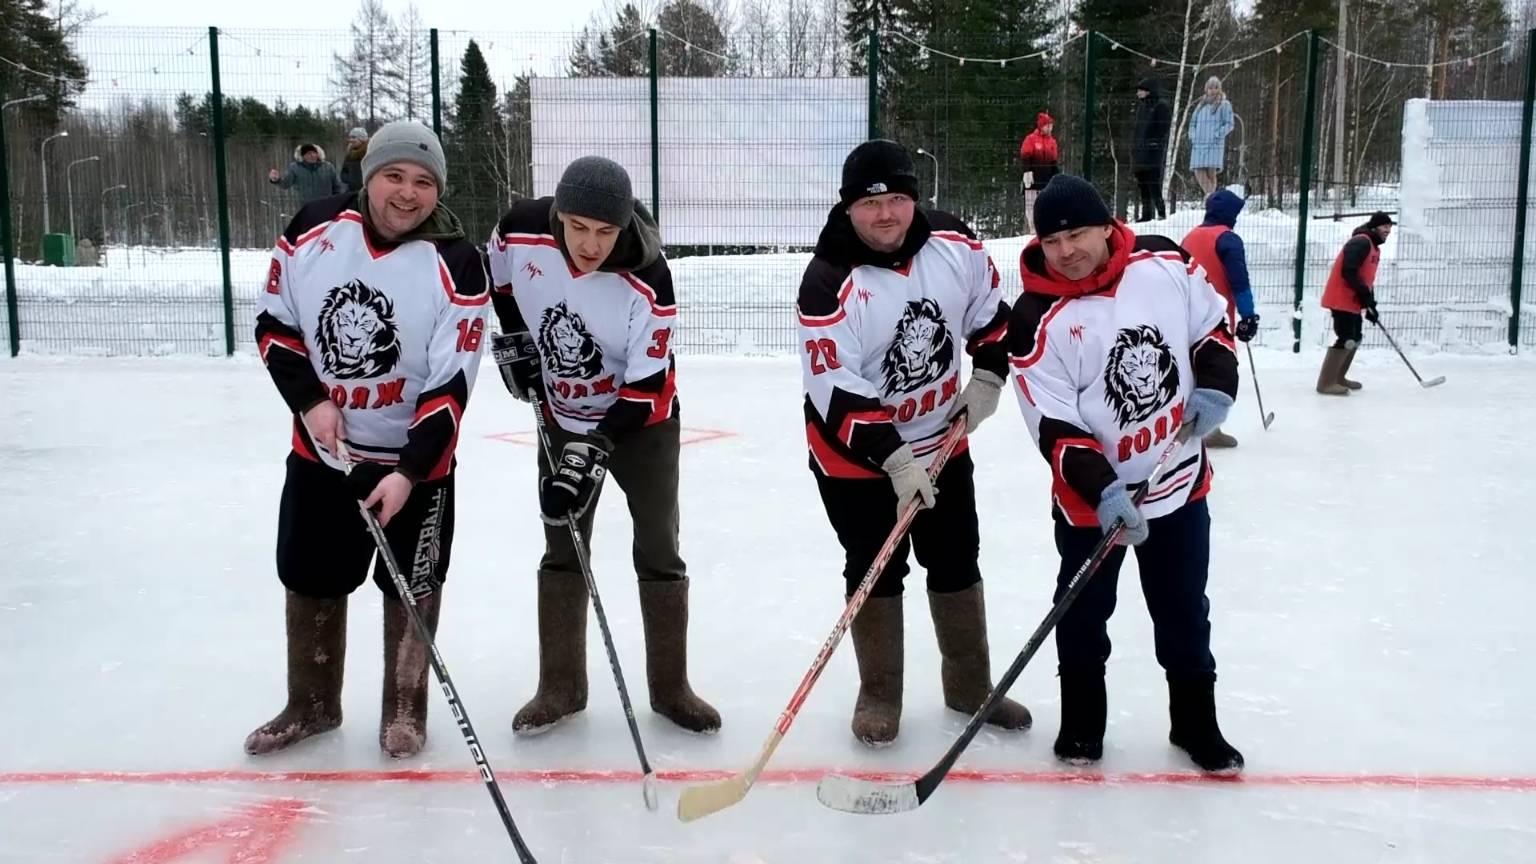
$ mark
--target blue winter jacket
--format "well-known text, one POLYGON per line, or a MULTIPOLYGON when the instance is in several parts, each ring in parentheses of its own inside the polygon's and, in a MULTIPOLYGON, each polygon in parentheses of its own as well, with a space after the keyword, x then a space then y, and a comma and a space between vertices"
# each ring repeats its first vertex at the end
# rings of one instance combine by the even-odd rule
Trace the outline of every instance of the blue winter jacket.
MULTIPOLYGON (((1240 317, 1246 317, 1256 314, 1246 262, 1245 248, 1241 237, 1234 231, 1226 231, 1216 241, 1216 251, 1224 270, 1240 317)), ((1245 201, 1233 192, 1223 187, 1208 197, 1204 225, 1221 225, 1234 229, 1236 220, 1245 205, 1245 201)))
POLYGON ((1202 100, 1193 112, 1189 123, 1190 159, 1190 168, 1223 170, 1224 166, 1224 154, 1226 138, 1234 129, 1233 109, 1229 100, 1224 97, 1218 105, 1212 106, 1202 100))

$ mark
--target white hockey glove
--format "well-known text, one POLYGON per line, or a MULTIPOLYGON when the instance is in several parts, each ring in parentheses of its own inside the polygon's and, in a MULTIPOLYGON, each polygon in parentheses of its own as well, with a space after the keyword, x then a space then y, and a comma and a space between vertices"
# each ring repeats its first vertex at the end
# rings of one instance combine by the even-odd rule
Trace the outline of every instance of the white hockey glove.
POLYGON ((898 513, 905 509, 907 504, 915 500, 919 509, 931 508, 936 500, 937 492, 926 470, 916 460, 910 446, 904 443, 883 462, 882 467, 889 477, 896 495, 898 513))
POLYGON ((948 415, 951 419, 963 409, 966 413, 966 434, 973 433, 981 423, 996 412, 1004 380, 988 370, 976 369, 948 415))

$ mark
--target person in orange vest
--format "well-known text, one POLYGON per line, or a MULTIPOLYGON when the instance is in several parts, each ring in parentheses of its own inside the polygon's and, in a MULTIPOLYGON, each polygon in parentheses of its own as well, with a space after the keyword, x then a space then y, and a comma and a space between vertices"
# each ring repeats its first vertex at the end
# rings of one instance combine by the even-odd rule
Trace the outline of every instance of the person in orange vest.
MULTIPOLYGON (((1256 313, 1248 275, 1243 241, 1234 229, 1236 220, 1245 205, 1244 199, 1227 189, 1219 189, 1207 199, 1205 221, 1187 234, 1181 245, 1204 271, 1208 280, 1227 303, 1228 322, 1239 341, 1248 342, 1255 336, 1260 316, 1256 313)), ((1237 440, 1217 427, 1203 438, 1208 447, 1228 448, 1237 446, 1237 440)))
POLYGON ((1024 138, 1020 148, 1020 155, 1023 165, 1024 210, 1027 224, 1031 233, 1035 231, 1033 220, 1034 203, 1039 193, 1053 176, 1059 173, 1059 151, 1057 139, 1053 136, 1054 120, 1047 112, 1039 112, 1035 131, 1024 138))
POLYGON ((1322 299, 1322 306, 1331 310, 1336 341, 1326 352, 1316 387, 1318 393, 1329 395, 1347 395, 1353 390, 1361 389, 1361 384, 1346 377, 1363 335, 1363 318, 1374 324, 1379 323, 1374 287, 1381 246, 1390 235, 1395 224, 1388 214, 1377 210, 1364 225, 1357 228, 1341 250, 1334 263, 1322 299))

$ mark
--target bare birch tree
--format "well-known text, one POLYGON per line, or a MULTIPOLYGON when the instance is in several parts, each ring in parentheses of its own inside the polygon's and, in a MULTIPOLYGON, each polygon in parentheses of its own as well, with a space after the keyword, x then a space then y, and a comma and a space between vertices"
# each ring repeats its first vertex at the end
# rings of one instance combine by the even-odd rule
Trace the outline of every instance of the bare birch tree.
POLYGON ((333 53, 333 75, 329 83, 336 94, 331 107, 352 119, 365 121, 370 129, 399 117, 404 100, 403 80, 396 60, 402 49, 399 32, 380 0, 362 0, 351 28, 353 44, 346 56, 333 53))
POLYGON ((400 84, 402 116, 406 119, 429 120, 431 109, 431 67, 429 37, 429 28, 425 25, 415 4, 410 3, 399 21, 398 34, 400 49, 394 56, 394 65, 400 84))

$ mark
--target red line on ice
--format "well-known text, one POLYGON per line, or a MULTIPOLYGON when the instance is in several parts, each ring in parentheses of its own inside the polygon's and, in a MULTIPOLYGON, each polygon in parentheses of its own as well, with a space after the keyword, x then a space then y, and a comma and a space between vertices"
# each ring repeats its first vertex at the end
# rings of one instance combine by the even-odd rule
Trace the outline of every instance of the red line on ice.
MULTIPOLYGON (((1251 786, 1440 789, 1536 792, 1536 777, 1518 777, 1394 774, 1256 773, 1232 779, 1210 777, 1192 772, 1110 773, 1043 771, 952 770, 948 782, 1033 786, 1072 785, 1142 786, 1151 785, 1208 785, 1227 784, 1251 786)), ((479 773, 471 770, 354 770, 318 771, 189 770, 185 771, 64 771, 0 772, 0 785, 101 783, 155 785, 231 783, 478 783, 479 773)), ((641 782, 640 772, 629 770, 517 770, 497 772, 500 782, 516 784, 619 784, 641 782)), ((896 782, 912 779, 912 773, 849 771, 819 768, 765 770, 759 781, 772 784, 814 783, 830 772, 878 782, 896 782)), ((656 772, 661 781, 690 783, 715 781, 734 776, 730 770, 665 770, 656 772)))

